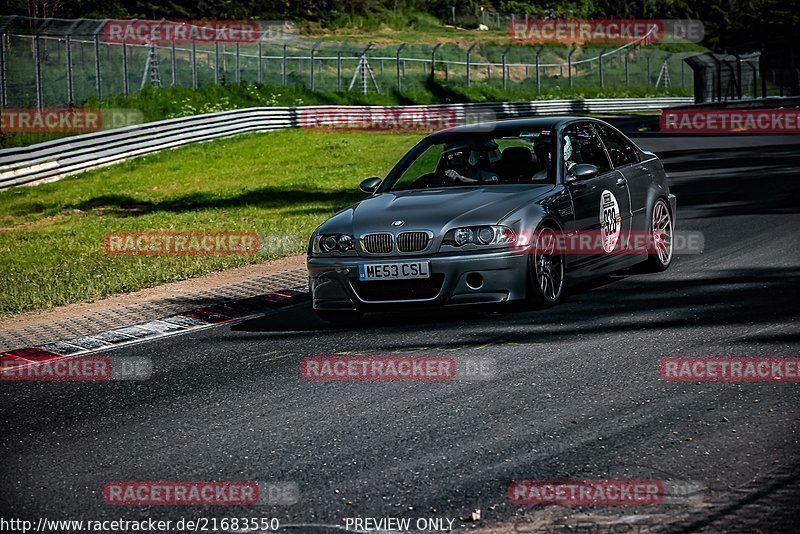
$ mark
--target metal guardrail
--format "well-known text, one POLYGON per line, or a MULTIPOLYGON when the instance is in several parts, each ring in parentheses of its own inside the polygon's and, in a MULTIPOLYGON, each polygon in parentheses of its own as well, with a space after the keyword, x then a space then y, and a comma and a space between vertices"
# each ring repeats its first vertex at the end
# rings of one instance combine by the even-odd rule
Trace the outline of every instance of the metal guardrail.
POLYGON ((768 96, 768 97, 749 99, 735 99, 713 102, 704 102, 678 105, 673 107, 681 109, 769 109, 796 108, 800 107, 800 97, 796 96, 789 96, 785 97, 775 96, 768 96))
MULTIPOLYGON (((52 181, 91 169, 107 166, 137 156, 196 142, 200 142, 250 132, 264 132, 287 128, 303 126, 302 115, 332 109, 353 111, 362 110, 366 115, 375 110, 397 110, 403 107, 311 106, 294 108, 284 107, 256 107, 171 119, 63 138, 34 145, 0 150, 0 189, 40 181, 52 181)), ((498 120, 546 115, 658 110, 663 108, 693 102, 692 97, 668 97, 670 98, 557 100, 482 104, 477 103, 424 106, 411 106, 416 109, 452 111, 458 123, 463 123, 471 112, 478 116, 492 115, 498 120)))

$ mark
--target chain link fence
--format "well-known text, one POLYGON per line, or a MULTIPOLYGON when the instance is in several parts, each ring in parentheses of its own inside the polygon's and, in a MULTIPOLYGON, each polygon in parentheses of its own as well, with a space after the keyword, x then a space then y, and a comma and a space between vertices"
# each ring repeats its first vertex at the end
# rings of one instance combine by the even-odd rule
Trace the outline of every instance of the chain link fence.
POLYGON ((177 41, 169 43, 108 42, 103 30, 106 20, 33 19, 22 17, 0 17, 0 104, 4 107, 51 107, 79 105, 91 97, 99 99, 136 92, 147 86, 176 86, 195 87, 246 82, 282 86, 302 86, 313 91, 402 92, 424 89, 431 77, 450 85, 469 86, 478 84, 499 89, 522 89, 532 98, 568 88, 616 88, 645 87, 662 89, 693 86, 693 76, 682 60, 693 53, 669 53, 650 45, 647 39, 614 47, 596 47, 471 44, 402 44, 382 45, 309 39, 292 33, 264 31, 256 39, 244 42, 193 42, 177 41))

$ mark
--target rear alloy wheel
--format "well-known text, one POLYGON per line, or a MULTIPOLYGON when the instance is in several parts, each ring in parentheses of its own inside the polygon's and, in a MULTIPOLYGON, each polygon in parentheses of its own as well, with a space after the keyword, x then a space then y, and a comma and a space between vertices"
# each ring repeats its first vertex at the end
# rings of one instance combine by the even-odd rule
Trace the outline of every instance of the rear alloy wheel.
POLYGON ((662 199, 658 199, 653 208, 650 228, 652 232, 653 238, 652 246, 655 252, 648 255, 646 262, 647 269, 651 272, 661 272, 667 269, 672 261, 673 251, 673 230, 674 232, 672 217, 667 203, 662 199))
POLYGON ((547 227, 536 232, 536 240, 532 246, 530 267, 529 300, 538 307, 547 307, 555 305, 562 298, 564 282, 564 257, 558 249, 556 231, 551 228, 547 227))
POLYGON ((322 320, 335 325, 354 325, 358 323, 362 316, 361 312, 346 310, 314 310, 315 314, 322 320))

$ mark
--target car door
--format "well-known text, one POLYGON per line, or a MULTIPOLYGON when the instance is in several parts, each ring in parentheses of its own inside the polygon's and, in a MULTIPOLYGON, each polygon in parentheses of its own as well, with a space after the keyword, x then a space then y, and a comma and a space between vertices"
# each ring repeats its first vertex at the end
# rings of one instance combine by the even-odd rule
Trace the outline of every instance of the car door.
POLYGON ((639 150, 622 134, 609 126, 597 123, 595 126, 607 150, 613 166, 623 175, 627 182, 631 205, 631 230, 647 230, 646 217, 646 207, 649 185, 652 180, 651 172, 646 163, 641 161, 639 150))
POLYGON ((626 181, 622 174, 612 167, 606 151, 591 123, 587 121, 570 124, 564 130, 561 137, 562 151, 563 176, 568 176, 575 164, 586 163, 597 166, 600 174, 590 179, 570 182, 566 186, 572 200, 574 217, 572 228, 567 230, 569 234, 578 234, 578 238, 568 240, 569 246, 573 249, 566 259, 576 275, 590 274, 605 267, 617 257, 614 253, 626 238, 630 229, 630 199, 626 181), (570 144, 572 148, 571 154, 567 154, 570 144), (590 241, 586 242, 585 235, 590 241))

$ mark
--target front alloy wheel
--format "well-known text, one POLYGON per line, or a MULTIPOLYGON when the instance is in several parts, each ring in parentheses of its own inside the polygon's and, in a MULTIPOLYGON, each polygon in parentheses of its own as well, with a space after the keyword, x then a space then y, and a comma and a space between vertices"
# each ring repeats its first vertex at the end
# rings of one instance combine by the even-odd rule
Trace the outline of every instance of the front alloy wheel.
POLYGON ((558 249, 556 233, 552 228, 544 228, 536 233, 536 239, 531 250, 531 265, 530 269, 531 275, 529 296, 532 303, 541 307, 548 307, 557 303, 562 297, 564 281, 564 256, 558 249))
POLYGON ((666 201, 658 198, 652 210, 651 229, 653 237, 653 253, 648 255, 647 263, 650 271, 659 272, 666 270, 669 266, 671 262, 673 253, 673 223, 670 211, 666 201))

